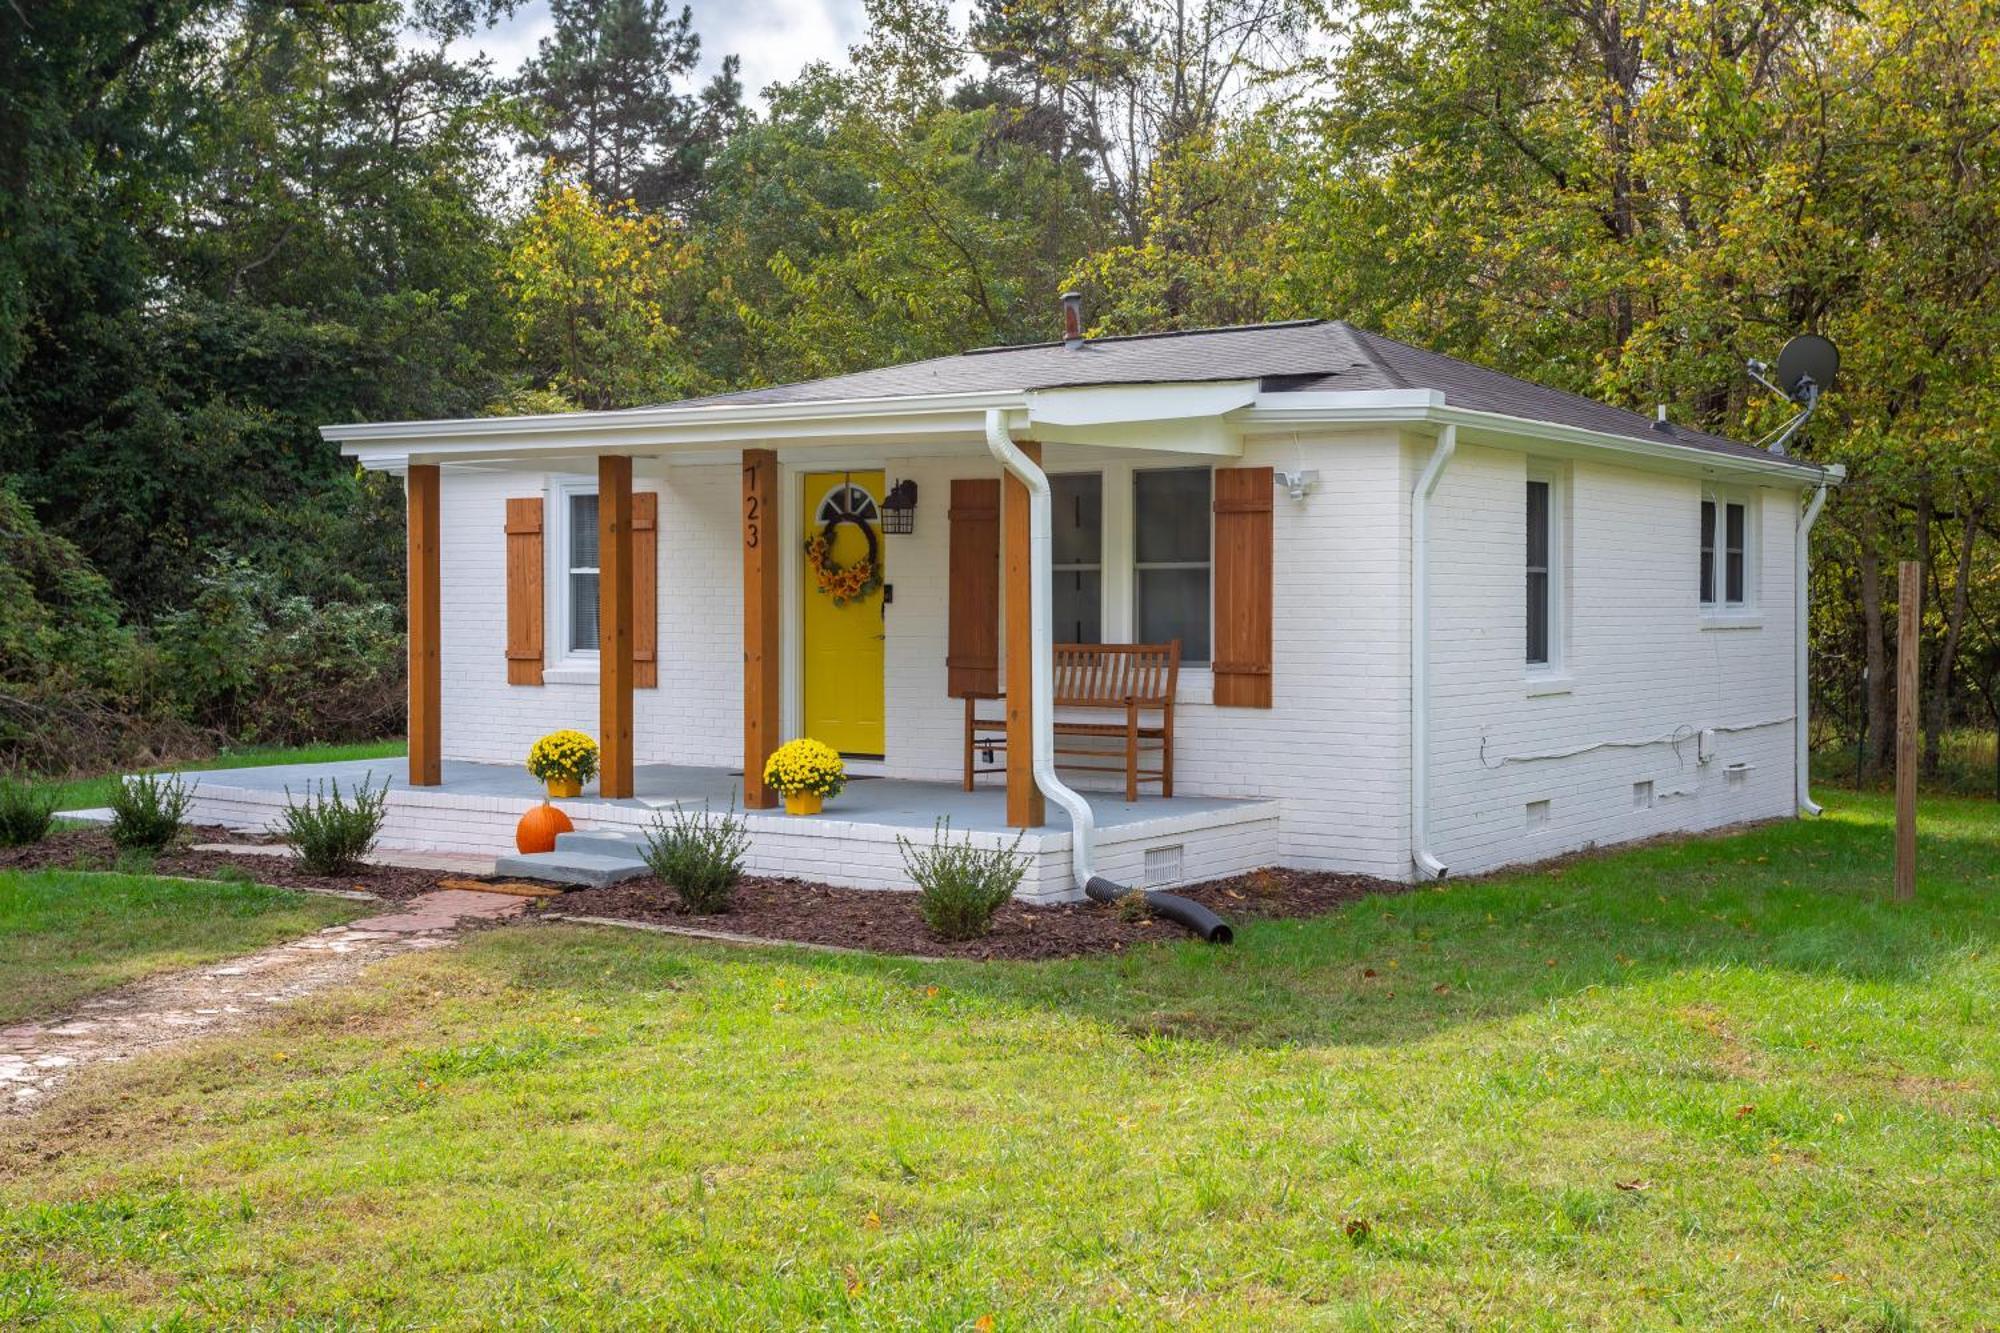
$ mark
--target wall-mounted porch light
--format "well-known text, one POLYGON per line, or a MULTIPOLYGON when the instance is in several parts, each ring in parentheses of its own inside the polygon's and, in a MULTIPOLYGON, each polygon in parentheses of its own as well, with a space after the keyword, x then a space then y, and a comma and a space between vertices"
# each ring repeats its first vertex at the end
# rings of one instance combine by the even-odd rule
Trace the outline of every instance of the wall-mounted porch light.
POLYGON ((917 483, 909 479, 901 479, 890 489, 881 506, 882 529, 885 534, 907 535, 913 533, 918 491, 917 483))
POLYGON ((1296 501, 1304 501, 1319 482, 1319 472, 1315 469, 1302 469, 1295 471, 1274 471, 1274 483, 1286 489, 1290 497, 1296 501))

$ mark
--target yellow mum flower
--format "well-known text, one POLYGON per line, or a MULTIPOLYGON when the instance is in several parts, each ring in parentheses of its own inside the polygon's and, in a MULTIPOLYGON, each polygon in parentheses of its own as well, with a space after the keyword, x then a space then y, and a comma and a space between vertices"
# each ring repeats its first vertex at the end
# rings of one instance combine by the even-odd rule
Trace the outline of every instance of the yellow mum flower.
POLYGON ((589 736, 576 730, 566 729, 548 734, 537 740, 531 748, 526 765, 527 770, 541 782, 572 780, 580 783, 589 781, 598 771, 599 751, 597 743, 589 736))
POLYGON ((766 784, 785 794, 810 793, 828 797, 836 795, 844 788, 845 778, 844 764, 836 750, 822 742, 809 738, 797 738, 779 747, 767 760, 763 776, 766 784))

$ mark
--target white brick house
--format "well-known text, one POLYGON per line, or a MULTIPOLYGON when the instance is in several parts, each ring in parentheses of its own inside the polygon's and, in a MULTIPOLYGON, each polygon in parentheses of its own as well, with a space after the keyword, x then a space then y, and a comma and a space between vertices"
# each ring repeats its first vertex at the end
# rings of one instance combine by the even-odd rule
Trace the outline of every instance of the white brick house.
MULTIPOLYGON (((1790 814, 1803 805, 1802 544, 1830 476, 1816 466, 1560 393, 1327 321, 999 349, 803 384, 622 412, 329 427, 325 433, 365 467, 412 478, 412 785, 439 785, 443 760, 517 765, 535 737, 561 726, 604 736, 606 797, 632 798, 635 765, 740 772, 750 806, 762 805, 761 758, 778 739, 824 730, 844 736, 858 774, 955 790, 966 758, 959 670, 999 683, 1019 706, 1022 745, 1006 747, 1007 820, 1044 830, 1040 897, 1073 892, 1094 850, 1069 838, 1063 787, 1102 787, 1102 776, 1034 773, 1042 732, 1023 688, 1053 642, 1182 642, 1173 736, 1174 797, 1141 795, 1147 819, 1205 800, 1203 817, 1125 840, 1101 829, 1100 869, 1170 881, 1274 862, 1395 877, 1470 873, 1591 845, 1790 814), (834 615, 802 553, 806 538, 849 502, 865 507, 886 589, 834 615), (1004 479, 1007 504, 1022 504, 1018 534, 971 540, 971 498, 1004 479), (882 509, 899 483, 915 483, 911 531, 883 531, 882 509), (619 541, 639 560, 629 604, 614 591, 619 541), (1017 598, 966 591, 1018 562, 1017 598), (1049 549, 1048 581, 1032 589, 1033 532, 1049 549), (636 522, 618 527, 616 512, 627 466, 636 522), (1029 502, 1044 475, 1052 501, 1043 515, 1029 502), (624 604, 632 641, 613 648, 624 604)), ((842 883, 893 883, 892 872, 802 852, 772 816, 770 862, 842 883)))

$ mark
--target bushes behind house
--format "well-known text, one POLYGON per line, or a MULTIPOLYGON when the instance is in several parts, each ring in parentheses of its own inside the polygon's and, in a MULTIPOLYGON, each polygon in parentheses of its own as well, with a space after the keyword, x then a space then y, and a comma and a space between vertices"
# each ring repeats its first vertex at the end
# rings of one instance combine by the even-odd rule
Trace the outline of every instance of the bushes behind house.
POLYGON ((749 843, 747 829, 733 802, 722 817, 712 817, 705 802, 700 812, 676 808, 670 817, 658 817, 648 830, 645 858, 656 876, 673 888, 690 913, 711 914, 727 911, 741 874, 749 843))
POLYGON ((369 582, 300 568, 293 549, 242 555, 216 550, 174 605, 139 622, 127 614, 107 581, 74 544, 40 526, 32 509, 4 477, 0 480, 0 672, 0 769, 56 775, 154 767, 204 755, 229 745, 284 745, 371 740, 399 734, 403 724, 403 643, 400 611, 369 582))
POLYGON ((343 796, 338 779, 319 784, 296 801, 287 786, 285 811, 270 831, 293 850, 303 869, 315 875, 337 875, 356 869, 373 847, 386 814, 387 778, 373 789, 365 777, 350 799, 343 796))
POLYGON ((114 790, 111 800, 113 818, 109 832, 114 842, 122 849, 152 852, 163 851, 176 840, 186 825, 186 816, 192 800, 192 791, 177 774, 148 773, 125 778, 114 790))
POLYGON ((22 846, 38 842, 46 835, 51 824, 57 800, 56 788, 0 778, 0 847, 22 846))
POLYGON ((1026 859, 1018 852, 1020 834, 1007 847, 977 847, 969 836, 955 842, 951 839, 948 818, 937 822, 930 845, 922 847, 899 836, 897 840, 908 873, 918 887, 918 909, 929 928, 941 938, 954 941, 974 938, 988 933, 993 917, 1018 888, 1026 869, 1026 859))

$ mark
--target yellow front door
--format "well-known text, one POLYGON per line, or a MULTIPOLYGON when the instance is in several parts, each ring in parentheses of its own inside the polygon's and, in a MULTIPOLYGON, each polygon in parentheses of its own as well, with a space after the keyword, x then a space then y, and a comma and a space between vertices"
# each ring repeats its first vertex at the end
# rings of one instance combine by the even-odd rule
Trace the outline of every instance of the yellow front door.
POLYGON ((872 471, 808 474, 803 477, 804 525, 807 540, 824 535, 827 547, 816 568, 814 551, 803 553, 803 721, 805 734, 828 744, 844 754, 879 757, 885 752, 883 579, 886 569, 879 511, 885 474, 872 471), (862 579, 855 567, 872 556, 872 578, 862 579), (866 581, 865 591, 853 585, 866 581))

